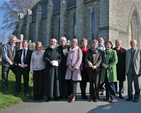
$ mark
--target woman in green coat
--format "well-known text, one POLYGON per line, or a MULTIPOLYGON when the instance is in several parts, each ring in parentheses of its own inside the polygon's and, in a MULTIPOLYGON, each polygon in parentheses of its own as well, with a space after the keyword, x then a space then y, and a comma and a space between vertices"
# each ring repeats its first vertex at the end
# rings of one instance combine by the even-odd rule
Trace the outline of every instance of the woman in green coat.
POLYGON ((100 77, 101 82, 104 82, 105 83, 106 91, 106 99, 103 100, 108 101, 109 101, 113 103, 117 101, 116 100, 115 95, 116 95, 115 90, 115 82, 117 82, 116 67, 116 65, 118 61, 117 55, 116 51, 112 49, 113 45, 111 41, 106 41, 105 44, 106 49, 103 53, 102 61, 102 65, 101 78, 100 77))

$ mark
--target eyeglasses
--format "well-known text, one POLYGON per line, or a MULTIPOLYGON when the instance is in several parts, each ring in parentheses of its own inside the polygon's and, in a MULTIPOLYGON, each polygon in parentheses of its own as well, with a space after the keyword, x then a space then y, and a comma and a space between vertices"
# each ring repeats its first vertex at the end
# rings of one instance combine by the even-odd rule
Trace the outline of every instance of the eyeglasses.
POLYGON ((53 43, 57 43, 55 41, 51 41, 53 43))

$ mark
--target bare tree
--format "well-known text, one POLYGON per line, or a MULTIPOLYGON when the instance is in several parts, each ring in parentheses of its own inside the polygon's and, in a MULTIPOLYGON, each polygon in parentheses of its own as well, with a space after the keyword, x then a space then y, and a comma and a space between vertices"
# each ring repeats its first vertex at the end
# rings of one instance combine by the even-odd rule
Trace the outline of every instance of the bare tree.
POLYGON ((5 1, 3 3, 0 7, 0 11, 1 9, 4 13, 3 20, 3 24, 1 28, 7 30, 11 29, 14 30, 17 22, 18 22, 18 17, 19 13, 21 13, 26 14, 26 13, 28 9, 32 9, 32 7, 40 0, 9 0, 9 2, 5 1))
POLYGON ((8 38, 6 38, 6 33, 5 32, 1 32, 0 35, 0 41, 2 44, 6 41, 4 40, 8 38))

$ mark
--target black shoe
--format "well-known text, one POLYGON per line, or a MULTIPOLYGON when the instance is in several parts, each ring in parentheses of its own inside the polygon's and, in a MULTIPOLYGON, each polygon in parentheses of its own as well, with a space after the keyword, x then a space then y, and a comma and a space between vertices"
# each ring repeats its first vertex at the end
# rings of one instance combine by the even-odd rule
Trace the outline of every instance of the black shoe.
POLYGON ((140 100, 136 98, 135 99, 134 97, 133 102, 138 102, 140 100))
POLYGON ((24 95, 25 97, 29 97, 28 93, 25 93, 24 95))
POLYGON ((68 99, 68 96, 64 96, 64 99, 68 99))
POLYGON ((125 100, 128 101, 130 101, 134 98, 129 97, 125 100))
POLYGON ((51 101, 51 97, 47 97, 46 102, 47 102, 51 101))
POLYGON ((2 93, 6 95, 7 94, 9 94, 7 89, 3 89, 2 92, 2 93))
POLYGON ((56 101, 59 101, 59 97, 54 97, 55 102, 56 101))
POLYGON ((123 94, 119 94, 119 98, 122 99, 123 99, 125 98, 121 95, 123 94))
POLYGON ((84 100, 88 99, 88 98, 85 94, 84 96, 80 97, 84 100))
POLYGON ((61 99, 64 97, 62 96, 58 97, 61 99))
POLYGON ((4 94, 8 94, 10 93, 6 90, 1 92, 4 94))
POLYGON ((104 95, 103 91, 102 93, 101 91, 100 95, 104 95))
POLYGON ((19 94, 17 91, 15 94, 16 97, 20 95, 19 94))

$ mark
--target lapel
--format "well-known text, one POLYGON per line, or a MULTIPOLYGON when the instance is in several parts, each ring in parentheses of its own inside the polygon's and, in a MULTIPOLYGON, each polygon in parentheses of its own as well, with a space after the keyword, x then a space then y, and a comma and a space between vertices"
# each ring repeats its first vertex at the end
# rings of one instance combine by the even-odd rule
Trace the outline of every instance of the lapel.
MULTIPOLYGON (((111 53, 112 49, 111 48, 108 52, 108 59, 111 58, 111 53)), ((106 51, 104 51, 104 61, 106 64, 106 51)))
POLYGON ((112 49, 110 49, 108 53, 108 57, 111 58, 112 49))
POLYGON ((123 53, 123 50, 121 46, 120 53, 123 53))
POLYGON ((129 49, 128 52, 127 56, 129 56, 125 58, 128 58, 129 62, 131 58, 131 49, 129 49))
POLYGON ((99 51, 96 53, 95 59, 96 63, 99 57, 99 53, 100 55, 99 51))
POLYGON ((136 48, 135 51, 133 59, 134 61, 138 50, 138 48, 136 48))
POLYGON ((26 54, 25 61, 27 59, 29 52, 27 48, 27 52, 26 54))
POLYGON ((22 54, 22 48, 20 51, 19 57, 21 60, 22 54))

